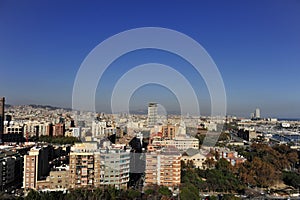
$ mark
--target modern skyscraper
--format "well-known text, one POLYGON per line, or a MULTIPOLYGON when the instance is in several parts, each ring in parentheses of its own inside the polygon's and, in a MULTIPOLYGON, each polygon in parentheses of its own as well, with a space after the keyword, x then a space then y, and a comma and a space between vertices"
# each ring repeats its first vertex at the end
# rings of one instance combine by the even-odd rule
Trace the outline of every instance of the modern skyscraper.
POLYGON ((254 115, 256 116, 253 116, 257 119, 261 118, 260 117, 260 109, 258 108, 256 108, 254 115))
POLYGON ((157 103, 149 103, 148 106, 148 126, 155 126, 157 123, 157 116, 158 108, 157 103))
POLYGON ((4 109, 5 103, 5 97, 1 97, 3 98, 0 98, 0 143, 4 142, 3 141, 2 138, 3 140, 4 128, 4 123, 5 113, 4 109))

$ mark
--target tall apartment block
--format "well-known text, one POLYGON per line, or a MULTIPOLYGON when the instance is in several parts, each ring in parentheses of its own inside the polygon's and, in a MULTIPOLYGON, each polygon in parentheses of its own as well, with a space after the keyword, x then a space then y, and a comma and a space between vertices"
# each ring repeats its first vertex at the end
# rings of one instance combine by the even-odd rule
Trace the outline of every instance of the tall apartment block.
POLYGON ((150 126, 151 127, 156 125, 157 123, 157 118, 158 108, 157 103, 149 103, 148 106, 148 126, 150 126))
POLYGON ((256 119, 260 119, 261 115, 260 117, 260 110, 261 109, 257 108, 255 110, 254 116, 256 119))
POLYGON ((177 127, 174 125, 164 125, 166 126, 162 126, 161 131, 163 133, 163 137, 165 138, 172 139, 176 137, 176 134, 178 127, 177 127))
POLYGON ((55 124, 53 128, 53 136, 64 136, 65 134, 65 124, 63 123, 57 123, 59 124, 55 124))
POLYGON ((49 148, 50 147, 47 146, 43 147, 34 147, 29 151, 29 155, 25 155, 24 158, 24 165, 23 182, 23 186, 25 190, 32 189, 36 189, 37 187, 37 181, 46 178, 46 177, 49 173, 49 159, 48 161, 49 153, 49 148))
POLYGON ((98 173, 97 172, 101 170, 97 167, 97 165, 94 166, 94 160, 95 156, 94 152, 75 151, 70 153, 70 171, 69 169, 70 175, 69 174, 70 180, 70 188, 91 187, 93 187, 95 183, 95 180, 97 180, 98 173))
POLYGON ((126 187, 129 180, 129 172, 130 152, 120 149, 111 147, 99 149, 97 149, 97 143, 89 142, 91 143, 86 143, 76 144, 72 149, 70 155, 70 176, 70 188, 91 187, 97 187, 103 185, 113 185, 117 188, 126 187))
POLYGON ((5 97, 1 97, 3 98, 0 98, 0 144, 4 143, 3 142, 3 141, 2 138, 3 140, 4 128, 4 124, 5 110, 4 112, 5 107, 4 109, 5 103, 5 97))
POLYGON ((12 186, 17 187, 21 186, 23 177, 23 158, 19 155, 21 154, 11 151, 4 151, 0 152, 0 190, 5 190, 9 191, 14 187, 12 186))
POLYGON ((145 186, 156 185, 160 185, 170 187, 172 188, 177 187, 180 185, 181 172, 181 155, 177 149, 175 148, 167 148, 160 151, 151 152, 146 154, 146 159, 145 182, 145 186))
POLYGON ((126 187, 129 180, 130 158, 130 152, 115 148, 110 148, 112 149, 100 149, 100 167, 101 171, 100 176, 100 185, 113 185, 117 188, 124 188, 126 187))

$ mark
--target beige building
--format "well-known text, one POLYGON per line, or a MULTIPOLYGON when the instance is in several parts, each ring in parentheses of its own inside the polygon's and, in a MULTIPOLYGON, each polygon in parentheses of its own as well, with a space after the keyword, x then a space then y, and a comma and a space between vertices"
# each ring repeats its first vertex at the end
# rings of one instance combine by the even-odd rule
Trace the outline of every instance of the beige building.
POLYGON ((37 181, 46 178, 49 172, 49 163, 48 159, 49 153, 49 148, 50 147, 47 146, 43 147, 34 147, 29 151, 29 155, 25 155, 24 158, 24 165, 23 182, 23 186, 25 190, 30 189, 36 189, 37 187, 37 181))
POLYGON ((234 151, 230 151, 229 149, 225 148, 213 147, 215 148, 206 149, 209 150, 209 153, 205 152, 201 149, 198 150, 194 149, 189 149, 182 154, 182 156, 181 160, 185 162, 187 164, 191 160, 194 166, 195 167, 201 169, 205 169, 208 167, 206 163, 207 159, 212 159, 215 161, 222 158, 226 159, 229 163, 233 166, 240 164, 246 161, 246 159, 238 154, 238 153, 234 151))
POLYGON ((46 179, 47 180, 43 180, 37 181, 36 186, 37 184, 36 189, 42 191, 63 191, 68 189, 69 187, 70 180, 69 177, 69 171, 68 167, 64 168, 58 168, 53 171, 50 171, 49 177, 48 175, 46 179))
POLYGON ((130 155, 130 151, 124 151, 123 149, 111 146, 106 146, 108 147, 98 149, 95 142, 88 143, 77 144, 71 149, 70 158, 70 188, 89 187, 97 187, 101 185, 113 185, 118 188, 126 187, 129 181, 130 155))
POLYGON ((116 134, 117 128, 113 126, 109 126, 106 121, 93 121, 92 124, 92 136, 95 138, 102 138, 110 136, 114 134, 116 134))
POLYGON ((197 149, 199 149, 199 140, 193 137, 187 136, 182 136, 180 137, 175 137, 175 138, 171 140, 159 138, 153 138, 152 143, 149 145, 148 150, 151 151, 154 149, 157 149, 165 147, 176 147, 178 150, 183 151, 184 151, 190 148, 197 149))
POLYGON ((70 188, 91 187, 93 187, 96 179, 101 177, 100 176, 97 172, 101 170, 97 164, 98 160, 96 162, 95 159, 95 153, 97 150, 97 143, 95 142, 87 142, 85 143, 77 143, 71 148, 70 159, 70 167, 69 171, 70 183, 70 188))
POLYGON ((181 156, 177 149, 175 148, 165 148, 164 150, 151 152, 146 154, 146 159, 145 182, 145 186, 154 185, 161 185, 169 187, 176 187, 180 185, 181 171, 181 156))
POLYGON ((49 123, 48 122, 40 121, 26 121, 24 125, 24 135, 28 135, 30 137, 36 136, 47 135, 47 128, 49 125, 49 123))
POLYGON ((73 188, 83 187, 94 186, 95 181, 97 178, 95 177, 97 171, 100 170, 97 166, 96 164, 94 167, 94 153, 92 152, 71 152, 70 155, 70 187, 73 188))
POLYGON ((194 167, 201 169, 206 169, 205 162, 207 157, 202 153, 200 149, 187 149, 182 155, 181 160, 185 162, 187 165, 188 161, 192 161, 194 165, 194 167))
POLYGON ((176 135, 178 127, 174 125, 166 125, 161 127, 161 131, 162 133, 164 138, 172 139, 176 137, 176 135))

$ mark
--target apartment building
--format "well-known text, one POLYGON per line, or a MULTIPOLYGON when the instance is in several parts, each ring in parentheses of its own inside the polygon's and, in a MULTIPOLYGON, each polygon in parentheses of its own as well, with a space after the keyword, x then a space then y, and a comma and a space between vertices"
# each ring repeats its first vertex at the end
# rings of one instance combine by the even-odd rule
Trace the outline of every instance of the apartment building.
POLYGON ((55 124, 53 127, 53 136, 64 136, 65 134, 65 124, 63 123, 57 123, 59 124, 55 124))
POLYGON ((44 180, 37 181, 37 184, 36 189, 40 191, 63 191, 68 190, 70 181, 69 176, 69 167, 67 166, 63 166, 51 170, 49 176, 44 180))
POLYGON ((257 137, 257 133, 254 131, 249 130, 245 129, 240 129, 237 134, 238 136, 239 137, 247 141, 251 141, 253 139, 257 137))
POLYGON ((102 148, 104 149, 100 149, 100 167, 101 171, 100 180, 100 185, 113 185, 117 188, 122 188, 126 187, 129 180, 130 158, 130 153, 129 151, 125 151, 122 149, 114 148, 108 149, 110 148, 102 148))
POLYGON ((145 182, 145 186, 154 185, 160 185, 170 187, 172 188, 180 185, 181 171, 181 155, 176 148, 165 148, 160 151, 156 151, 147 153, 146 155, 146 159, 145 182))
POLYGON ((90 187, 94 186, 94 183, 96 179, 95 175, 95 171, 100 170, 96 168, 98 167, 94 165, 94 152, 71 152, 70 155, 70 187, 72 188, 85 187, 91 186, 90 187))
POLYGON ((155 126, 157 123, 158 108, 158 104, 156 103, 149 103, 148 106, 148 126, 151 127, 155 126))
POLYGON ((197 149, 199 149, 199 140, 193 137, 187 136, 178 136, 180 137, 176 137, 173 139, 172 140, 159 138, 160 137, 153 138, 152 143, 148 145, 148 150, 151 151, 155 150, 156 149, 167 147, 175 147, 181 151, 184 151, 190 148, 197 149))
POLYGON ((48 146, 45 146, 41 147, 34 147, 29 151, 29 155, 25 155, 24 158, 24 171, 23 176, 24 174, 23 181, 23 186, 25 190, 32 189, 36 189, 37 187, 37 181, 46 178, 46 177, 49 173, 49 155, 50 147, 48 146))
POLYGON ((11 151, 4 151, 0 152, 0 190, 6 190, 11 189, 12 186, 21 186, 22 180, 23 158, 19 155, 21 154, 11 151))
POLYGON ((76 144, 71 148, 70 159, 70 168, 69 172, 70 182, 70 188, 91 187, 96 187, 102 185, 113 185, 117 188, 127 187, 126 186, 129 180, 130 156, 130 152, 122 149, 111 146, 107 146, 99 149, 98 150, 96 142, 90 142, 86 143, 76 144))
POLYGON ((24 134, 25 134, 31 137, 36 136, 47 135, 47 130, 50 123, 43 121, 26 121, 24 125, 24 134))
POLYGON ((161 131, 162 133, 164 138, 172 139, 176 137, 176 135, 178 127, 174 125, 166 125, 161 127, 161 131))
POLYGON ((2 136, 4 133, 4 125, 5 109, 5 97, 1 97, 0 100, 0 143, 1 145, 3 141, 2 140, 2 136))
POLYGON ((117 130, 116 127, 109 125, 108 124, 106 121, 93 121, 92 124, 92 136, 96 138, 102 138, 107 137, 111 135, 116 134, 117 130))

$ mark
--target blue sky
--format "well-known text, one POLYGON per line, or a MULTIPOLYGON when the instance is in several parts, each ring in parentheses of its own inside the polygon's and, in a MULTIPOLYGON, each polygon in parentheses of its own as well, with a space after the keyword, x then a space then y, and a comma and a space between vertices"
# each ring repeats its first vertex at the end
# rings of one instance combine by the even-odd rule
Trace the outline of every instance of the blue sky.
MULTIPOLYGON (((228 114, 235 114, 239 116, 248 116, 256 107, 260 108, 263 116, 300 118, 300 2, 296 0, 278 1, 176 1, 111 1, 104 2, 98 1, 12 1, 0 0, 0 96, 6 96, 8 104, 48 104, 58 106, 71 107, 72 101, 72 90, 77 71, 84 59, 92 49, 102 41, 115 34, 129 29, 148 26, 163 27, 179 31, 191 37, 197 41, 206 49, 217 65, 222 76, 225 85, 228 103, 228 114)), ((120 58, 110 66, 98 86, 96 102, 98 110, 108 111, 110 95, 115 82, 128 70, 135 65, 154 61, 171 65, 176 68, 190 80, 197 94, 203 114, 209 111, 209 95, 201 77, 196 77, 190 66, 179 58, 166 52, 148 50, 134 52, 120 58)), ((130 107, 134 110, 143 109, 146 103, 151 100, 158 101, 171 111, 178 109, 178 103, 175 96, 168 89, 155 85, 150 85, 139 88, 131 99, 130 107)))

